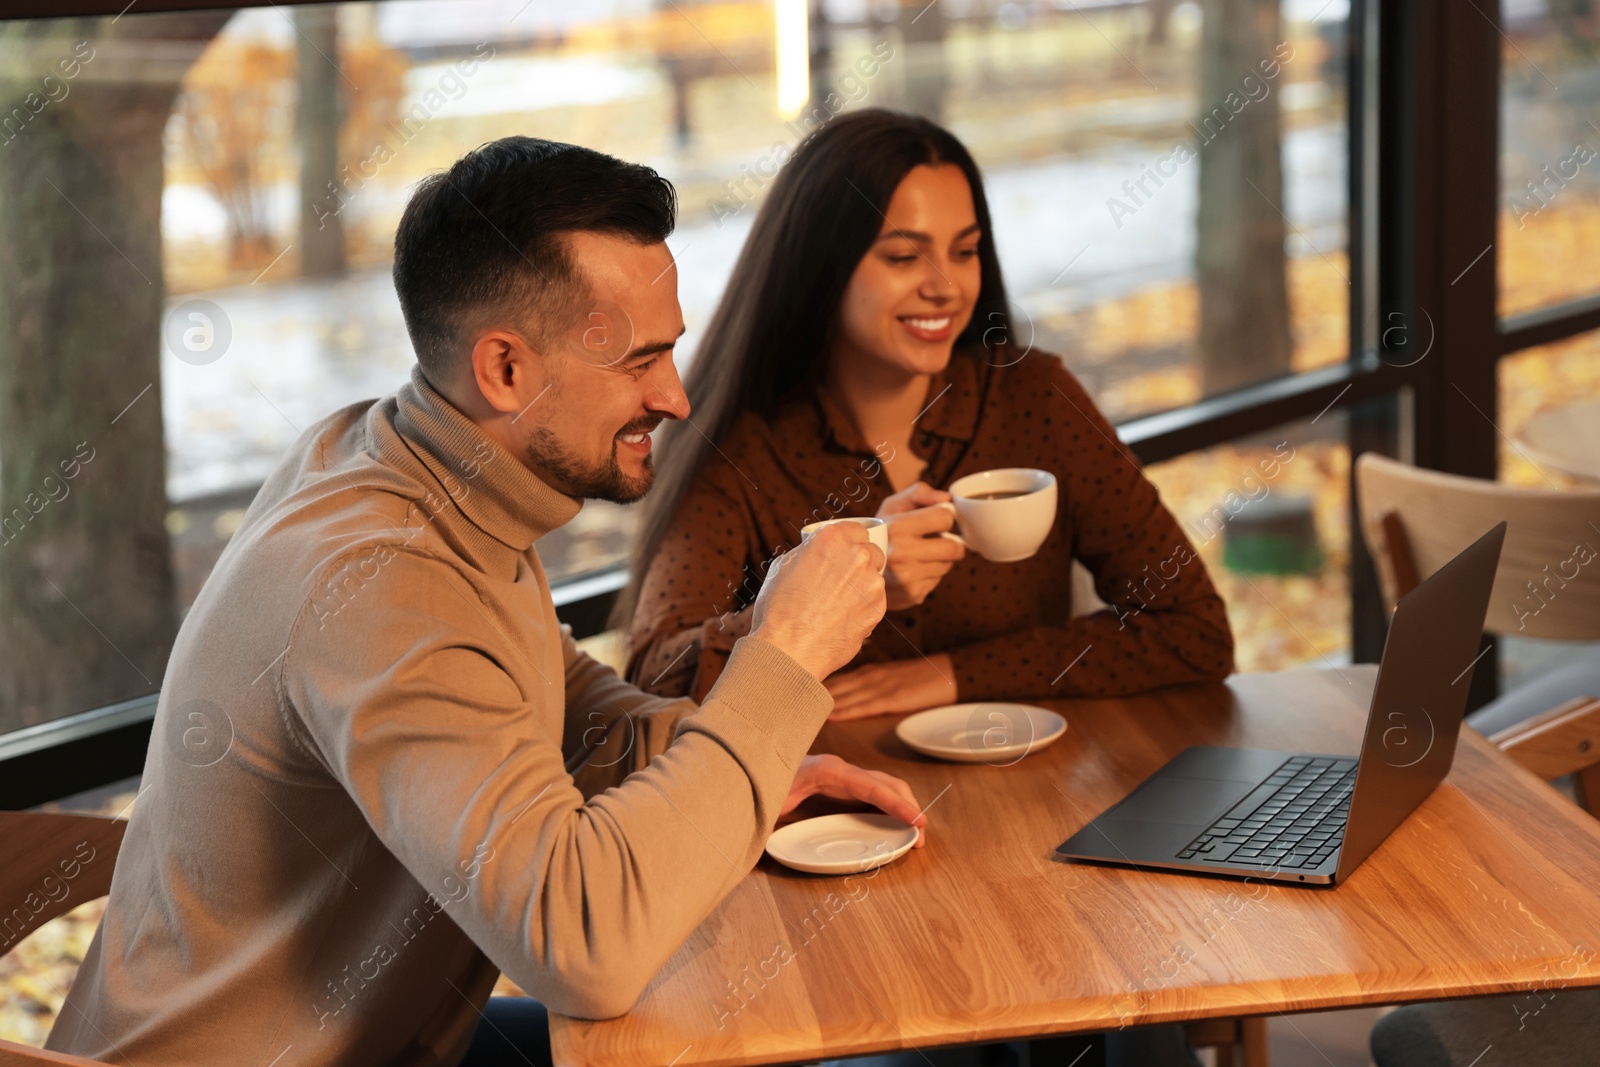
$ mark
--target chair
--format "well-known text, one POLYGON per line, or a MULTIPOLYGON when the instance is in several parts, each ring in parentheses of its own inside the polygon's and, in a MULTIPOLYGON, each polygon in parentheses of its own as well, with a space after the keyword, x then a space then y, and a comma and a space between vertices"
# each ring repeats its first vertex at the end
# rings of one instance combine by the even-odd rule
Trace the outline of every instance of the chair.
MULTIPOLYGON (((1508 527, 1485 625, 1486 632, 1572 642, 1600 640, 1600 490, 1553 491, 1528 489, 1416 468, 1369 452, 1356 461, 1357 494, 1363 535, 1377 568, 1384 596, 1389 606, 1495 523, 1506 519, 1508 527)), ((1574 774, 1581 805, 1600 818, 1600 663, 1569 667, 1509 692, 1466 720, 1520 764, 1549 781, 1574 774)))
POLYGON ((1269 1049, 1266 1019, 1261 1017, 1215 1019, 1185 1024, 1185 1034, 1191 1045, 1197 1049, 1214 1049, 1216 1067, 1265 1067, 1269 1066, 1269 1049))
MULTIPOLYGON (((1361 529, 1389 606, 1499 520, 1509 523, 1485 625, 1486 631, 1555 640, 1600 641, 1600 490, 1544 491, 1418 469, 1369 452, 1355 461, 1361 529)), ((1542 1026, 1512 1029, 1506 1021, 1530 1012, 1511 998, 1412 1005, 1387 1014, 1373 1029, 1370 1052, 1379 1067, 1422 1062, 1467 1065, 1497 1043, 1513 1062, 1589 1063, 1600 1028, 1595 1022, 1600 990, 1564 992, 1557 1010, 1542 1026)), ((1559 670, 1511 691, 1466 719, 1519 764, 1548 781, 1574 775, 1579 803, 1600 819, 1600 663, 1559 670)))
MULTIPOLYGON (((0 812, 0 957, 5 955, 35 929, 81 904, 109 894, 115 860, 127 825, 126 820, 79 814, 16 812, 0 812)), ((43 1064, 97 1067, 98 1061, 0 1041, 0 1067, 33 1067, 43 1064)))

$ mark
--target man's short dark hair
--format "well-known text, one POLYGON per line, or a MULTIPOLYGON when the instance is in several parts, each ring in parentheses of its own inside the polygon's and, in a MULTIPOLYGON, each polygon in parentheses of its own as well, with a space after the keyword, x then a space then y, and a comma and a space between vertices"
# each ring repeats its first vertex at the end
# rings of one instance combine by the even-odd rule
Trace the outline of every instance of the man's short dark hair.
POLYGON ((414 191, 396 230, 393 279, 413 347, 424 374, 436 385, 450 380, 464 357, 468 331, 499 321, 519 329, 537 344, 557 334, 580 313, 587 285, 567 253, 566 234, 592 232, 631 238, 641 243, 663 242, 675 227, 676 197, 672 184, 650 167, 629 163, 584 147, 517 135, 488 143, 459 158, 447 171, 423 178, 414 191))

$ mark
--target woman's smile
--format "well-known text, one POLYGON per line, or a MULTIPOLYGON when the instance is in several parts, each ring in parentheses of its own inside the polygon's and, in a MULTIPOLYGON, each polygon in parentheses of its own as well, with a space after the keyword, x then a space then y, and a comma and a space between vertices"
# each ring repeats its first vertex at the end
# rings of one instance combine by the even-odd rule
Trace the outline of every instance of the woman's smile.
POLYGON ((953 316, 948 313, 935 316, 922 315, 914 316, 899 316, 898 320, 912 337, 924 342, 939 343, 949 341, 952 335, 953 316))

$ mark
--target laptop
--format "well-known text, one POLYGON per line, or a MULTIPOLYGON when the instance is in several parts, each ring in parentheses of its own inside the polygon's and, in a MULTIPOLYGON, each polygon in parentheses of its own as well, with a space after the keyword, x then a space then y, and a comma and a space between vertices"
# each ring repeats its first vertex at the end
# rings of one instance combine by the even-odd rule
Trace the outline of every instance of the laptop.
POLYGON ((1056 858, 1327 886, 1344 880, 1444 779, 1452 764, 1506 527, 1502 521, 1400 600, 1393 615, 1373 693, 1360 757, 1217 747, 1191 747, 1174 758, 1126 797, 1056 848, 1056 858))

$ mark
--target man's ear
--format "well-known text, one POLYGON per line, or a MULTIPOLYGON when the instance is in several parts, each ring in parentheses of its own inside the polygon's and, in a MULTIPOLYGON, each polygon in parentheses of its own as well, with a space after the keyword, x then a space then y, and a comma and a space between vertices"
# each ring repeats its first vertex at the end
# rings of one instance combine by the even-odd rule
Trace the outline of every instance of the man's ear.
POLYGON ((493 330, 480 335, 475 342, 470 355, 472 375, 478 391, 491 408, 501 413, 519 412, 527 403, 527 399, 544 386, 542 362, 522 337, 509 331, 493 330))

